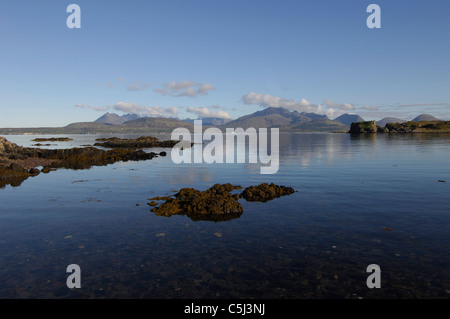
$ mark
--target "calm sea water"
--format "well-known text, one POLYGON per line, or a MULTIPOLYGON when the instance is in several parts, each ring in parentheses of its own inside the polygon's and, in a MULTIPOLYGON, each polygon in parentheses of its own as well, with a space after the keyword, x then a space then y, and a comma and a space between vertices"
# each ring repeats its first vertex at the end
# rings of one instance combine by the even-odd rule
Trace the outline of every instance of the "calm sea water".
MULTIPOLYGON (((260 175, 260 164, 173 164, 170 155, 139 162, 122 162, 86 170, 60 170, 27 179, 21 186, 0 189, 0 298, 363 298, 450 298, 450 135, 435 135, 423 134, 351 136, 347 134, 280 134, 280 168, 276 175, 260 175), (223 222, 193 221, 185 216, 162 217, 154 215, 147 204, 149 197, 172 194, 184 186, 204 190, 216 183, 229 183, 245 187, 265 182, 294 187, 297 193, 265 203, 252 203, 242 200, 245 211, 240 218, 223 222), (67 289, 66 266, 77 263, 81 269, 81 289, 67 289), (375 263, 381 267, 381 288, 368 289, 366 267, 375 263)), ((49 148, 64 148, 93 144, 100 135, 73 135, 74 141, 53 143, 49 148)), ((32 146, 34 136, 5 136, 9 140, 23 146, 32 146)))

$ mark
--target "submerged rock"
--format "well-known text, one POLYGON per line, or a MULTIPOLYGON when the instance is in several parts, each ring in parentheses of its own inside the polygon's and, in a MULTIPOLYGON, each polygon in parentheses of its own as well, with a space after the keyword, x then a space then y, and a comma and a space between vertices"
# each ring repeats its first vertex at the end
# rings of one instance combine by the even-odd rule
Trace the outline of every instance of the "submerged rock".
POLYGON ((279 186, 273 183, 269 184, 268 183, 264 183, 257 186, 252 186, 248 187, 242 192, 240 196, 248 201, 258 201, 265 202, 282 196, 289 195, 296 191, 291 187, 279 186))

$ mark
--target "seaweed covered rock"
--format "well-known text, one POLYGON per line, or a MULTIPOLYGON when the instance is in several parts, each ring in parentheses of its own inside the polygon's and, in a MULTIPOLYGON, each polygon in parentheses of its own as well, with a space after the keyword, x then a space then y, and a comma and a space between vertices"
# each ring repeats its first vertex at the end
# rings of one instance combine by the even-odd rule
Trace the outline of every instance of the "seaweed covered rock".
POLYGON ((95 140, 98 142, 93 145, 95 146, 99 146, 107 148, 150 148, 155 147, 170 148, 179 142, 170 140, 166 141, 159 141, 157 138, 149 136, 143 136, 135 139, 123 139, 115 137, 109 138, 100 138, 95 140))
POLYGON ((242 197, 248 201, 260 201, 265 202, 278 197, 291 194, 295 192, 294 188, 265 183, 257 186, 249 186, 240 194, 233 194, 232 191, 243 188, 240 186, 235 186, 228 183, 226 184, 216 184, 205 191, 200 191, 193 188, 183 188, 172 197, 158 197, 150 198, 148 205, 153 207, 150 211, 156 213, 156 215, 169 217, 173 215, 186 215, 194 220, 224 221, 240 217, 244 210, 241 204, 237 201, 242 197), (166 201, 158 206, 158 201, 166 201))
POLYGON ((93 147, 62 149, 44 149, 38 148, 22 147, 8 141, 4 138, 0 136, 0 187, 7 185, 18 186, 23 181, 29 177, 38 175, 41 171, 36 167, 43 167, 42 172, 47 173, 58 168, 79 169, 87 169, 93 166, 102 166, 121 161, 133 161, 148 160, 158 156, 165 156, 164 152, 157 154, 153 152, 148 153, 140 150, 125 148, 116 148, 109 150, 104 150, 93 147))
POLYGON ((31 141, 35 141, 38 142, 47 141, 72 141, 73 139, 66 137, 58 137, 56 138, 36 138, 31 141))
POLYGON ((14 163, 9 166, 0 166, 0 189, 7 185, 11 185, 12 187, 16 187, 21 185, 23 181, 24 181, 30 177, 38 175, 41 172, 35 168, 28 170, 17 164, 14 163))
MULTIPOLYGON (((186 215, 193 220, 223 221, 233 219, 239 217, 244 211, 242 205, 238 202, 239 194, 232 194, 231 191, 242 188, 241 186, 236 186, 229 184, 216 184, 205 191, 201 191, 191 188, 183 188, 173 197, 163 197, 166 201, 159 206, 153 208, 150 210, 160 216, 186 215)), ((161 197, 150 198, 149 206, 154 206, 154 200, 161 200, 161 197)))
POLYGON ((248 201, 258 201, 265 202, 282 196, 289 195, 296 191, 291 187, 279 186, 273 183, 269 184, 268 183, 264 183, 257 186, 251 186, 244 189, 240 196, 248 201))
POLYGON ((87 147, 83 148, 59 149, 48 150, 44 149, 27 149, 27 155, 30 157, 44 158, 55 161, 51 164, 47 166, 50 168, 88 169, 94 166, 103 166, 121 161, 131 161, 148 160, 158 156, 155 152, 147 153, 141 150, 125 149, 100 150, 94 147, 87 147))
POLYGON ((19 152, 22 148, 19 146, 11 142, 10 142, 3 137, 0 137, 0 155, 9 154, 13 154, 19 152))

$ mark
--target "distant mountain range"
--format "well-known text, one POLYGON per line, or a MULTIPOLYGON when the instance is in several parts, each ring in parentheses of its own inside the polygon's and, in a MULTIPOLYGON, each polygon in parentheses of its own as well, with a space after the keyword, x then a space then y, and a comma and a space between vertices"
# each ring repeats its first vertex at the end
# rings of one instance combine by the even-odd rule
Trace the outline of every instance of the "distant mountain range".
MULTIPOLYGON (((240 127, 246 129, 250 127, 259 128, 278 128, 282 131, 295 132, 343 132, 349 130, 351 123, 356 122, 364 122, 363 118, 355 114, 344 114, 332 120, 325 115, 311 113, 292 111, 279 107, 269 107, 265 109, 248 115, 243 116, 231 121, 220 118, 202 118, 203 127, 214 126, 224 130, 228 127, 231 128, 236 128, 240 127)), ((164 133, 171 133, 175 128, 183 127, 193 130, 193 119, 180 119, 157 117, 144 117, 134 114, 128 114, 120 116, 114 113, 108 112, 92 122, 79 122, 70 124, 64 127, 56 128, 0 128, 0 134, 105 134, 128 133, 143 133, 147 134, 164 133)), ((407 121, 391 117, 387 117, 377 122, 379 126, 383 127, 388 123, 402 123, 407 121)), ((421 114, 411 121, 439 121, 434 116, 427 114, 421 114)))
POLYGON ((334 131, 347 130, 349 126, 339 121, 331 120, 325 115, 293 111, 292 112, 284 108, 267 107, 266 109, 241 117, 226 124, 227 127, 232 127, 236 128, 241 127, 244 129, 251 127, 260 128, 267 128, 278 127, 282 131, 293 131, 304 132, 308 131, 313 132, 330 132, 334 131))
POLYGON ((110 113, 108 112, 93 122, 102 123, 113 125, 120 125, 125 123, 125 122, 139 119, 141 116, 134 114, 128 114, 120 116, 114 113, 110 113))

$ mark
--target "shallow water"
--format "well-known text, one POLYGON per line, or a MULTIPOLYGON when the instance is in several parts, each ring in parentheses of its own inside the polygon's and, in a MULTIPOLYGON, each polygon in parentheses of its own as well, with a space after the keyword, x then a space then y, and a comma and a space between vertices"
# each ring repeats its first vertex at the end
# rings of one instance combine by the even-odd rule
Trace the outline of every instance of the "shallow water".
MULTIPOLYGON (((450 134, 420 134, 390 135, 386 134, 353 136, 346 134, 280 134, 280 168, 276 175, 260 175, 260 164, 173 164, 170 154, 147 161, 119 163, 85 170, 60 170, 27 179, 18 187, 8 186, 0 190, 0 298, 341 298, 450 298, 450 134), (299 192, 265 203, 252 203, 242 200, 245 211, 240 218, 223 222, 193 221, 185 216, 159 217, 150 212, 147 199, 154 196, 170 195, 184 186, 205 190, 215 183, 229 183, 245 187, 265 182, 294 187, 299 192), (66 266, 77 263, 81 269, 81 289, 67 289, 66 266), (381 289, 368 289, 366 267, 377 263, 381 269, 381 289)), ((52 142, 51 148, 64 148, 93 144, 100 135, 64 135, 74 138, 69 142, 52 142)), ((23 146, 32 146, 34 136, 5 136, 9 140, 23 146)))

